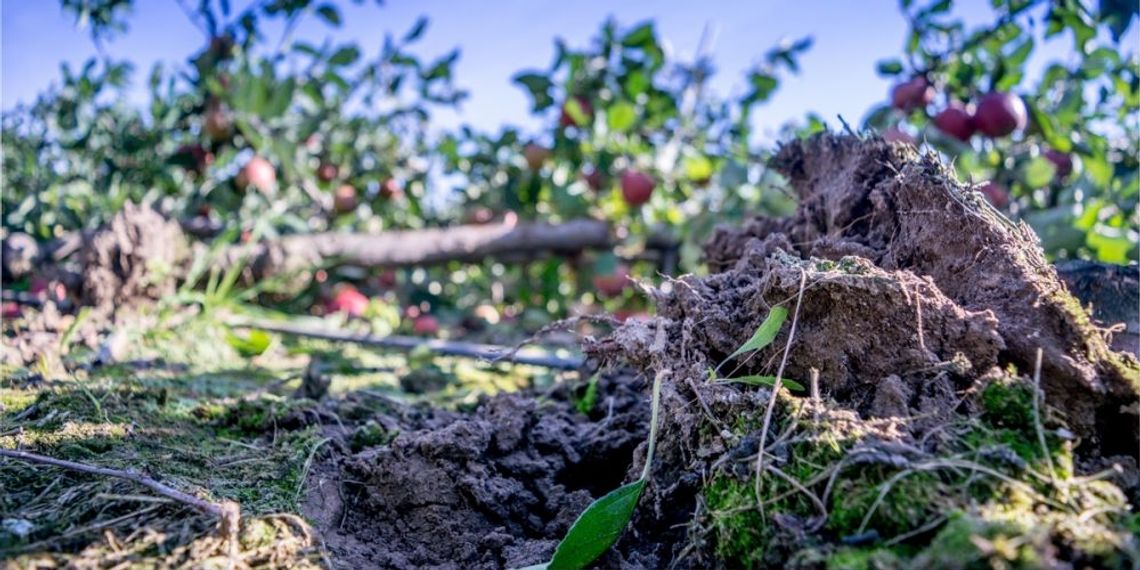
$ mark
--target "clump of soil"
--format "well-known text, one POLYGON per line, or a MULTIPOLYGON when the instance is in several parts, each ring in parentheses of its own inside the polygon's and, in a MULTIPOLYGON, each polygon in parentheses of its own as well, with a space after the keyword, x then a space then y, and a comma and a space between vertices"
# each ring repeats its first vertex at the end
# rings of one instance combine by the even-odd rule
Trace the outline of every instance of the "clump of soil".
POLYGON ((181 267, 188 255, 186 238, 177 222, 166 218, 152 208, 127 202, 121 211, 114 216, 107 227, 93 234, 80 252, 84 269, 82 289, 86 304, 110 311, 116 307, 145 300, 157 300, 174 293, 181 267))
MULTIPOLYGON (((821 136, 783 146, 771 164, 789 179, 801 202, 792 218, 758 219, 741 229, 722 229, 705 248, 711 269, 755 277, 757 264, 779 249, 806 258, 837 260, 849 255, 863 258, 882 270, 922 279, 965 312, 989 313, 1002 340, 1001 364, 1012 364, 1023 372, 1033 372, 1038 349, 1043 351, 1041 378, 1048 402, 1066 413, 1070 426, 1093 445, 1116 446, 1104 436, 1137 425, 1136 410, 1120 413, 1135 404, 1140 387, 1140 366, 1134 357, 1111 351, 1107 332, 1092 325, 1087 312, 1068 291, 1044 256, 1037 239, 1027 225, 1013 223, 988 206, 982 196, 960 183, 933 155, 919 156, 912 147, 849 137, 821 136)), ((888 316, 873 312, 852 317, 872 327, 888 316)), ((927 306, 926 294, 919 294, 915 303, 927 306)), ((847 314, 827 318, 838 326, 847 314)), ((864 381, 877 382, 874 373, 862 375, 864 381)), ((1124 446, 1135 453, 1135 436, 1124 446)), ((835 331, 840 336, 860 333, 835 331)))
POLYGON ((508 393, 484 400, 472 413, 432 412, 426 415, 400 414, 372 425, 369 432, 386 431, 395 437, 374 437, 378 444, 346 454, 317 470, 319 474, 310 479, 306 516, 315 521, 332 556, 347 567, 422 568, 495 568, 524 566, 548 560, 561 536, 590 502, 620 484, 632 459, 632 450, 646 438, 648 406, 642 394, 643 382, 626 377, 599 380, 596 403, 588 417, 577 410, 568 389, 562 388, 545 398, 508 393))

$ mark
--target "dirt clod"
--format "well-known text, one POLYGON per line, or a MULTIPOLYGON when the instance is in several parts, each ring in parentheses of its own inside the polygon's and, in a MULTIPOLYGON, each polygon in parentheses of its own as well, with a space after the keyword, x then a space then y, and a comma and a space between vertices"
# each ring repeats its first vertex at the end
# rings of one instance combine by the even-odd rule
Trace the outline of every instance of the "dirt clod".
POLYGON ((120 306, 144 300, 156 300, 174 293, 178 275, 176 271, 187 256, 187 243, 179 225, 151 208, 127 202, 121 210, 102 231, 96 232, 82 250, 83 273, 83 293, 88 304, 109 311, 120 306))
POLYGON ((527 566, 548 559, 561 536, 590 501, 622 483, 635 447, 646 438, 647 405, 640 391, 640 383, 627 378, 600 381, 596 410, 588 417, 578 412, 563 389, 546 402, 527 395, 502 395, 486 400, 470 414, 438 412, 407 427, 388 443, 339 458, 338 465, 326 465, 310 487, 312 491, 305 510, 317 521, 331 554, 347 567, 422 568, 494 568, 527 566))

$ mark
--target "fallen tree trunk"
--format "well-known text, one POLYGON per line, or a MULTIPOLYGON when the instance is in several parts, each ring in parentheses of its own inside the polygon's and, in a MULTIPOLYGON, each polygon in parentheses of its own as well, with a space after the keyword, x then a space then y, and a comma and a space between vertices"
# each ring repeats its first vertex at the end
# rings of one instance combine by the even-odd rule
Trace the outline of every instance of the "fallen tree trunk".
POLYGON ((572 254, 588 249, 604 249, 613 245, 608 224, 600 220, 580 219, 558 224, 534 223, 474 225, 366 234, 324 233, 286 236, 280 239, 226 248, 218 264, 228 267, 246 260, 256 275, 265 276, 293 272, 329 263, 373 268, 430 265, 453 261, 474 262, 490 257, 537 257, 549 254, 572 254))
MULTIPOLYGON (((244 280, 258 280, 281 275, 298 275, 313 268, 345 265, 372 268, 431 265, 453 261, 475 262, 489 257, 511 262, 526 261, 552 255, 574 255, 589 249, 611 249, 616 243, 605 220, 578 219, 558 224, 540 223, 504 223, 363 234, 322 233, 285 236, 255 243, 228 245, 217 248, 195 239, 183 225, 143 206, 128 204, 104 227, 96 231, 71 234, 42 244, 22 233, 5 237, 3 263, 6 278, 15 279, 35 272, 54 278, 60 278, 82 290, 83 301, 97 306, 116 305, 138 299, 157 299, 173 293, 177 283, 196 277, 190 267, 221 269, 242 268, 244 280)), ((664 235, 652 236, 646 246, 647 258, 665 261, 675 258, 676 241, 664 235)))

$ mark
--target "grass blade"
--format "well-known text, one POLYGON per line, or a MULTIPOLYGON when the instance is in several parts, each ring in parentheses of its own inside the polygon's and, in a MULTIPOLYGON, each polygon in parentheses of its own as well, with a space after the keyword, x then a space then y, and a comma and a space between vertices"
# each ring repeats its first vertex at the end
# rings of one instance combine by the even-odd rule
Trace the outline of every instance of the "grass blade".
POLYGON ((771 308, 768 315, 755 332, 753 336, 730 355, 716 368, 719 369, 726 362, 748 352, 760 350, 772 343, 786 319, 788 314, 787 308, 780 305, 771 308))
MULTIPOLYGON (((734 378, 721 378, 716 380, 717 383, 738 383, 750 385, 774 387, 776 382, 776 377, 768 375, 750 375, 734 378)), ((805 391, 805 387, 797 382, 786 378, 781 378, 781 384, 794 391, 805 391)))

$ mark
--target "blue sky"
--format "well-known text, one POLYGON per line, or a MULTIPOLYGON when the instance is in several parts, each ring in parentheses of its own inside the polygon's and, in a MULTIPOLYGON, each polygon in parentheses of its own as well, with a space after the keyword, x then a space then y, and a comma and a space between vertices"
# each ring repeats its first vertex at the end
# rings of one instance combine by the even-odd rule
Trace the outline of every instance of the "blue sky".
MULTIPOLYGON (((553 39, 560 36, 572 45, 585 45, 608 15, 627 25, 651 18, 657 21, 659 34, 680 57, 692 57, 706 24, 717 32, 712 54, 718 71, 710 86, 721 96, 743 91, 743 72, 778 40, 814 36, 815 44, 801 60, 802 72, 784 83, 772 102, 756 111, 760 131, 770 131, 813 110, 834 125, 837 114, 854 124, 871 105, 884 100, 891 84, 874 73, 875 61, 900 53, 907 27, 895 1, 801 0, 797 2, 693 0, 572 1, 500 0, 491 1, 389 0, 380 8, 369 2, 360 7, 341 1, 346 24, 334 34, 338 41, 356 40, 368 54, 376 54, 385 33, 402 34, 423 14, 432 22, 417 51, 424 56, 438 56, 455 47, 462 48, 456 80, 472 94, 458 113, 446 112, 435 115, 438 128, 466 123, 489 131, 508 124, 536 130, 540 123, 528 115, 528 97, 509 80, 520 68, 546 68, 553 58, 553 39)), ((21 102, 28 102, 59 77, 59 61, 69 61, 75 67, 96 53, 89 37, 61 12, 56 0, 1 0, 0 107, 8 109, 21 102)), ((179 63, 205 43, 204 35, 189 22, 174 0, 137 0, 129 32, 106 46, 112 57, 132 59, 137 65, 135 80, 141 102, 143 80, 154 62, 179 63)), ((990 20, 989 0, 958 0, 954 9, 971 24, 990 20)), ((1068 38, 1038 49, 1030 68, 1047 59, 1074 58, 1068 38)), ((298 37, 321 40, 330 31, 313 20, 300 27, 298 37)), ((234 0, 235 9, 249 3, 234 0)))

